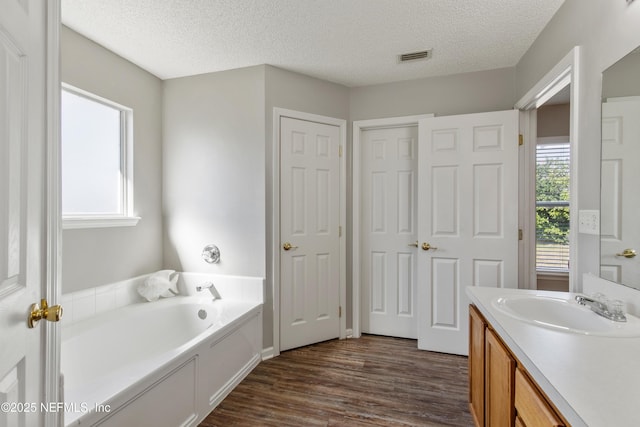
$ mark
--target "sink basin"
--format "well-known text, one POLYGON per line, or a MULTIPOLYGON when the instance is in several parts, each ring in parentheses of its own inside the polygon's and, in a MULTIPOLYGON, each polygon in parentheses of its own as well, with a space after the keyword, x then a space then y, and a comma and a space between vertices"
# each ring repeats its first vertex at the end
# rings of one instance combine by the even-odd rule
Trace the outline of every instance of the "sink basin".
POLYGON ((492 301, 493 306, 501 312, 519 320, 541 327, 578 334, 619 337, 640 337, 640 319, 627 314, 627 322, 615 322, 598 315, 589 308, 578 304, 574 300, 535 295, 512 295, 496 298, 492 301))

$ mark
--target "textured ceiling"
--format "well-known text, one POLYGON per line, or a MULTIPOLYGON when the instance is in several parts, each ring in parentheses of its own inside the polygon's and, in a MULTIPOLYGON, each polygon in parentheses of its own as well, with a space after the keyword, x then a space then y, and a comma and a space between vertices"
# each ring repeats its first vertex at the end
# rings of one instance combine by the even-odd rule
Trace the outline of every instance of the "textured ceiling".
POLYGON ((62 20, 64 24, 163 79, 199 74, 261 64, 269 64, 349 86, 357 86, 514 66, 565 0, 477 0, 473 1, 435 0, 62 0, 62 20), (433 48, 433 59, 407 64, 397 64, 397 54, 433 48))

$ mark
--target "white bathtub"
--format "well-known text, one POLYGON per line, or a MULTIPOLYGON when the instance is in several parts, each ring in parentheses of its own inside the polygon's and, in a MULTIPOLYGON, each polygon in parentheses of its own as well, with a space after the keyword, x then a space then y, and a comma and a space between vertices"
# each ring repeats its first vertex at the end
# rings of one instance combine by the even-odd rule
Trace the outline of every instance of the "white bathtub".
MULTIPOLYGON (((207 291, 194 296, 179 296, 149 303, 142 302, 103 312, 92 317, 63 326, 62 355, 62 372, 64 376, 65 425, 133 426, 138 425, 171 426, 195 426, 259 363, 262 344, 262 301, 221 298, 215 300, 207 291)), ((203 277, 197 276, 194 281, 201 281, 203 277)))

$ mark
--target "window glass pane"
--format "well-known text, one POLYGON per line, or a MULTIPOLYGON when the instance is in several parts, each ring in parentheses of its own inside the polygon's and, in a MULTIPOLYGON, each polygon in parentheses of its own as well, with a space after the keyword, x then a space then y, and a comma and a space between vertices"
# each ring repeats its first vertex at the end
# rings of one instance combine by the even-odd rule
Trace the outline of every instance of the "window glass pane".
POLYGON ((61 99, 62 179, 62 214, 122 214, 121 142, 121 111, 115 108, 63 90, 61 99))
POLYGON ((540 270, 568 272, 569 266, 569 157, 570 150, 568 142, 560 144, 541 144, 537 146, 536 157, 536 268, 540 270))

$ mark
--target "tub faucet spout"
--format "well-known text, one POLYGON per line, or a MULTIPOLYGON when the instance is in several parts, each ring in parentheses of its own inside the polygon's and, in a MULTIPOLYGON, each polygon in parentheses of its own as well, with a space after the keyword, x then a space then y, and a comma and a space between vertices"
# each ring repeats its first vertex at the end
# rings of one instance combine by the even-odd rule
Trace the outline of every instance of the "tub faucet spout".
POLYGON ((196 286, 196 290, 199 292, 200 292, 205 289, 209 289, 210 291, 213 287, 215 285, 211 282, 207 282, 203 284, 196 286))
POLYGON ((216 289, 213 282, 206 282, 202 284, 197 286, 196 287, 196 291, 199 292, 204 291, 202 290, 208 289, 212 295, 214 299, 220 299, 221 297, 217 290, 216 289))

